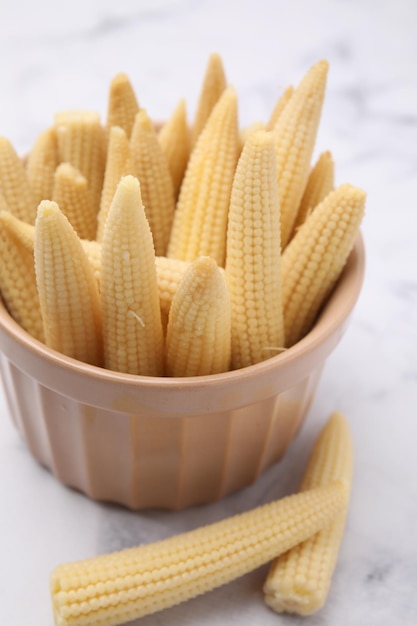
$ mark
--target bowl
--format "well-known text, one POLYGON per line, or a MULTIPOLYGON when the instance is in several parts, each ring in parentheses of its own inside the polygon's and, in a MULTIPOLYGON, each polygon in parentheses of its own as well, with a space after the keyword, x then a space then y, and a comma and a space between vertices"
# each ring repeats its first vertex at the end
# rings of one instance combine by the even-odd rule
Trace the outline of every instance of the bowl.
POLYGON ((185 378, 161 378, 130 375, 111 371, 83 363, 54 351, 30 336, 12 318, 0 302, 0 367, 6 400, 13 420, 32 455, 64 484, 80 491, 95 500, 114 502, 133 509, 153 508, 178 509, 217 500, 254 482, 263 471, 279 461, 302 424, 314 395, 325 360, 337 345, 346 329, 363 282, 365 259, 362 237, 359 235, 343 272, 311 331, 293 347, 256 365, 216 375, 185 378))

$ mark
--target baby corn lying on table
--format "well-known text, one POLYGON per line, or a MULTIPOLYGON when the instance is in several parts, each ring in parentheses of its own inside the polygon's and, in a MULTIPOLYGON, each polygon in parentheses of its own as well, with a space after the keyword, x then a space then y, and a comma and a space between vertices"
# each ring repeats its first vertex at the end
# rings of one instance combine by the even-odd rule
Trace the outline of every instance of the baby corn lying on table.
POLYGON ((265 585, 266 601, 274 610, 305 613, 312 612, 323 604, 329 588, 345 520, 351 483, 352 455, 350 436, 345 418, 340 414, 334 414, 321 433, 313 450, 299 493, 218 522, 161 541, 82 561, 58 566, 51 575, 51 590, 56 626, 114 626, 172 606, 229 582, 281 555, 274 564, 265 585))

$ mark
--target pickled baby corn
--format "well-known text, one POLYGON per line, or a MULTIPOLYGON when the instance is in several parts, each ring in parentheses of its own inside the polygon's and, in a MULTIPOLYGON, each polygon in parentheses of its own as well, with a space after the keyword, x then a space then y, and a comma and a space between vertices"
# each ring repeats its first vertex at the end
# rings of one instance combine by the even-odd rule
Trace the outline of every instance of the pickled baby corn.
POLYGON ((309 70, 282 111, 273 129, 276 145, 278 169, 278 180, 281 211, 281 239, 283 250, 287 244, 291 235, 299 206, 309 174, 311 158, 313 151, 323 103, 328 69, 328 61, 320 61, 309 70))
POLYGON ((264 505, 242 514, 158 542, 87 560, 58 566, 51 575, 51 593, 57 626, 114 626, 163 609, 179 603, 222 585, 258 567, 310 537, 333 519, 346 503, 345 487, 339 482, 325 487, 314 489, 264 505))
POLYGON ((138 180, 132 176, 126 176, 121 179, 112 202, 104 229, 101 256, 101 268, 100 287, 102 308, 105 367, 112 370, 133 374, 156 376, 163 376, 163 336, 159 303, 154 252, 151 232, 144 212, 138 180))
MULTIPOLYGON (((348 501, 345 506, 330 523, 306 541, 299 544, 276 559, 272 565, 264 586, 265 601, 274 611, 296 613, 302 615, 310 615, 322 607, 326 601, 342 538, 348 506, 348 501)), ((352 480, 352 443, 347 421, 341 413, 334 413, 325 425, 316 441, 301 483, 300 492, 328 485, 334 481, 341 480, 345 483, 349 493, 352 480)))
POLYGON ((10 314, 28 333, 40 341, 44 342, 43 325, 36 282, 33 252, 33 234, 32 238, 32 246, 28 245, 26 227, 33 230, 33 226, 19 220, 6 211, 0 211, 0 292, 10 314))
POLYGON ((220 98, 226 88, 227 84, 222 60, 220 55, 216 53, 212 53, 209 58, 199 98, 194 122, 192 127, 191 138, 191 146, 194 147, 200 134, 209 118, 214 107, 220 98))
POLYGON ((189 156, 189 134, 186 117, 186 106, 185 101, 183 98, 175 109, 172 115, 159 131, 158 138, 163 152, 167 160, 170 173, 172 178, 175 200, 177 199, 186 168, 189 156))
POLYGON ((103 186, 101 195, 100 208, 97 218, 97 230, 96 237, 98 241, 101 241, 104 227, 110 205, 121 177, 127 175, 132 172, 132 166, 129 141, 125 131, 121 127, 115 126, 111 126, 109 133, 109 138, 106 163, 103 186))
POLYGON ((169 376, 194 376, 214 374, 229 370, 231 351, 231 317, 230 298, 224 277, 214 260, 210 257, 199 257, 192 263, 183 276, 173 300, 169 313, 166 342, 166 371, 169 376))
POLYGON ((165 255, 168 245, 175 208, 174 189, 166 157, 163 153, 153 124, 145 110, 141 109, 136 116, 130 143, 132 162, 132 172, 140 182, 142 199, 146 214, 151 229, 156 255, 165 255))
POLYGON ((273 138, 270 132, 258 131, 250 136, 245 145, 236 170, 231 197, 227 236, 226 276, 231 298, 232 314, 232 367, 236 369, 257 363, 270 357, 284 347, 284 328, 281 290, 280 211, 276 173, 276 158, 273 138))
POLYGON ((119 73, 112 79, 109 90, 108 103, 106 126, 106 134, 109 139, 112 126, 116 126, 121 127, 125 132, 127 137, 130 138, 136 115, 139 110, 139 105, 135 93, 128 76, 124 73, 119 73))
POLYGON ((17 217, 29 223, 34 223, 36 216, 36 201, 29 184, 28 178, 23 164, 9 140, 4 137, 0 137, 0 190, 9 210, 17 217))
POLYGON ((40 133, 32 147, 27 159, 26 172, 36 206, 44 199, 51 200, 53 191, 54 181, 54 173, 59 163, 56 133, 54 128, 50 128, 40 133))
POLYGON ((92 205, 98 213, 103 182, 106 155, 104 147, 104 132, 100 122, 100 115, 94 111, 80 110, 70 110, 57 113, 54 118, 54 125, 57 137, 59 161, 69 163, 79 170, 87 180, 92 205))
POLYGON ((296 221, 295 220, 293 235, 309 214, 334 188, 334 162, 330 151, 326 151, 321 154, 310 173, 304 193, 298 211, 296 221))
POLYGON ((346 183, 330 193, 314 210, 302 225, 282 255, 282 288, 286 347, 292 346, 310 330, 320 308, 337 281, 353 247, 364 212, 366 195, 362 190, 346 183))
POLYGON ((232 184, 238 156, 239 143, 237 123, 237 97, 233 87, 228 87, 223 93, 206 124, 190 157, 182 185, 172 227, 167 256, 178 259, 192 261, 199 256, 212 256, 219 266, 224 266, 225 261, 227 218, 232 184))
POLYGON ((57 203, 61 211, 67 218, 77 233, 80 238, 91 240, 95 238, 97 227, 96 211, 92 205, 86 178, 74 167, 69 163, 61 163, 57 168, 54 175, 54 185, 53 189, 52 200, 57 203))
POLYGON ((266 126, 266 130, 273 130, 282 112, 294 93, 294 89, 292 85, 289 85, 284 91, 279 98, 273 110, 266 126))
POLYGON ((40 203, 35 224, 35 269, 46 345, 66 355, 91 364, 103 366, 100 301, 97 282, 80 240, 75 231, 55 202, 45 200, 40 203))

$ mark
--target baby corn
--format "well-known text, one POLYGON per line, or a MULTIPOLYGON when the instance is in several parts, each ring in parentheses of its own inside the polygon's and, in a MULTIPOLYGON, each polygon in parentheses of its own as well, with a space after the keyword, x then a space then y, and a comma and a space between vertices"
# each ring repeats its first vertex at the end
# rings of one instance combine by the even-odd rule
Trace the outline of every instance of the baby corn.
POLYGON ((225 280, 215 261, 209 257, 199 257, 187 269, 173 299, 169 314, 166 343, 166 371, 169 376, 196 376, 220 373, 229 370, 231 351, 231 319, 230 298, 225 280))
POLYGON ((227 236, 226 276, 231 296, 232 316, 232 367, 236 369, 257 363, 268 358, 284 347, 284 328, 281 289, 280 236, 280 213, 276 172, 276 158, 273 138, 270 132, 258 131, 250 136, 244 147, 236 170, 231 197, 227 236))
POLYGON ((175 199, 177 199, 189 157, 189 134, 187 125, 185 100, 183 98, 177 106, 171 117, 164 125, 158 134, 158 138, 163 152, 167 160, 173 183, 174 195, 175 199))
POLYGON ((105 170, 103 186, 101 197, 100 208, 97 218, 97 232, 96 237, 98 241, 101 241, 104 227, 110 205, 121 177, 129 174, 132 170, 132 164, 130 156, 130 150, 129 141, 125 131, 121 127, 115 126, 111 126, 109 133, 109 137, 106 166, 105 170))
POLYGON ((179 603, 222 585, 258 567, 310 537, 333 519, 346 503, 345 487, 340 483, 290 496, 213 524, 151 544, 138 547, 80 562, 58 566, 51 575, 51 591, 56 622, 57 626, 114 626, 163 609, 179 603))
POLYGON ((98 213, 103 182, 105 163, 104 136, 99 114, 93 111, 77 110, 70 110, 55 114, 55 129, 57 136, 59 161, 69 163, 79 170, 87 180, 93 208, 98 213))
POLYGON ((54 128, 50 128, 40 133, 32 147, 27 160, 26 170, 28 179, 36 206, 44 199, 51 200, 53 191, 54 181, 54 173, 59 163, 56 133, 54 128))
POLYGON ((290 347, 305 335, 310 329, 320 308, 334 286, 353 247, 364 212, 366 194, 361 190, 346 183, 329 194, 314 210, 299 229, 282 255, 282 287, 286 346, 290 347))
POLYGON ((121 127, 125 132, 127 137, 130 138, 136 114, 139 110, 139 107, 134 90, 128 77, 125 73, 120 73, 115 76, 111 82, 109 91, 106 130, 108 138, 112 127, 115 126, 121 127))
POLYGON ((33 250, 33 226, 22 221, 5 211, 0 211, 0 291, 8 310, 13 318, 31 335, 40 341, 44 341, 44 334, 35 274, 33 250), (26 228, 32 229, 32 246, 28 245, 28 240, 26 228))
POLYGON ((0 189, 9 210, 17 217, 29 223, 34 223, 36 216, 36 202, 29 184, 28 178, 23 164, 18 156, 9 140, 4 137, 0 137, 0 189))
POLYGON ((334 163, 330 150, 322 153, 310 173, 304 193, 298 211, 294 227, 293 235, 299 227, 310 213, 334 188, 334 163))
POLYGON ((224 266, 225 259, 227 219, 232 183, 238 156, 237 97, 233 88, 228 86, 216 105, 190 157, 181 189, 173 224, 168 250, 168 257, 191 261, 200 256, 212 256, 220 266, 224 266))
POLYGON ((95 365, 102 366, 102 346, 100 304, 97 282, 80 240, 75 231, 56 203, 51 201, 42 201, 39 206, 35 227, 35 269, 46 344, 52 348, 70 357, 95 365))
POLYGON ((323 103, 328 67, 328 62, 320 61, 309 70, 279 116, 273 130, 276 144, 278 169, 278 179, 281 210, 281 239, 283 250, 287 244, 291 235, 299 206, 309 174, 311 157, 313 151, 323 103))
POLYGON ((52 200, 56 202, 75 230, 80 238, 91 240, 95 238, 97 227, 96 211, 92 205, 86 178, 74 167, 69 163, 61 163, 56 169, 54 177, 54 184, 52 200))
MULTIPOLYGON (((346 501, 346 505, 330 524, 326 526, 308 540, 296 546, 275 560, 271 568, 264 586, 265 600, 268 605, 277 612, 286 612, 309 615, 321 608, 326 601, 342 538, 348 506, 346 501)), ((300 487, 300 492, 328 485, 334 481, 343 480, 349 492, 352 479, 352 443, 347 421, 341 413, 333 413, 317 439, 314 447, 300 487)))
POLYGON ((163 375, 163 338, 152 236, 143 207, 138 180, 132 176, 126 176, 121 179, 112 202, 104 229, 101 256, 101 271, 100 284, 102 308, 105 367, 112 370, 133 374, 159 376, 163 375))
POLYGON ((191 133, 191 146, 194 147, 200 134, 209 118, 214 107, 220 98, 227 86, 225 74, 221 56, 216 53, 212 53, 209 58, 198 102, 196 114, 191 133))
POLYGON ((143 203, 154 241, 155 253, 159 255, 165 255, 167 249, 175 207, 174 190, 167 160, 163 153, 153 124, 143 108, 137 115, 135 121, 130 142, 131 153, 133 164, 133 172, 140 182, 143 203))
POLYGON ((273 130, 282 112, 294 93, 294 89, 292 85, 289 85, 284 91, 279 98, 272 112, 269 120, 266 127, 266 130, 273 130))

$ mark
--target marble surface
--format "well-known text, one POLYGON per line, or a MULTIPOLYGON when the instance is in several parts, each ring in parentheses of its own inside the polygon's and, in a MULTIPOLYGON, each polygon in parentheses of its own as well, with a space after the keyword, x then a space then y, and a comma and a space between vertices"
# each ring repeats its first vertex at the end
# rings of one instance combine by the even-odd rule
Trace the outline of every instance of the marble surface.
POLYGON ((331 61, 328 89, 316 150, 331 149, 335 158, 337 183, 352 182, 368 191, 367 215, 363 227, 367 250, 367 277, 348 332, 328 362, 306 424, 290 448, 284 461, 266 473, 257 484, 216 504, 176 513, 151 511, 134 513, 109 505, 95 503, 61 485, 32 459, 9 419, 4 397, 0 395, 0 620, 9 626, 53 624, 48 585, 49 573, 56 564, 163 537, 238 512, 295 490, 314 436, 332 411, 340 408, 348 416, 355 443, 355 478, 347 529, 326 607, 311 619, 278 616, 265 607, 261 590, 266 567, 193 601, 136 622, 142 626, 208 624, 272 625, 410 626, 417 623, 417 452, 417 263, 416 252, 417 222, 417 38, 417 6, 414 0, 351 1, 215 0, 118 0, 73 0, 69 3, 16 1, 3 3, 0 24, 0 135, 6 135, 21 153, 27 151, 38 132, 49 125, 55 110, 79 107, 96 109, 105 114, 108 83, 119 70, 129 73, 142 105, 155 117, 167 117, 179 98, 185 95, 192 116, 209 52, 221 52, 229 80, 239 92, 241 125, 267 117, 282 87, 298 81, 311 64, 323 57, 331 61))

